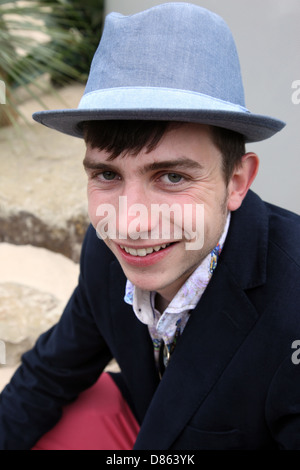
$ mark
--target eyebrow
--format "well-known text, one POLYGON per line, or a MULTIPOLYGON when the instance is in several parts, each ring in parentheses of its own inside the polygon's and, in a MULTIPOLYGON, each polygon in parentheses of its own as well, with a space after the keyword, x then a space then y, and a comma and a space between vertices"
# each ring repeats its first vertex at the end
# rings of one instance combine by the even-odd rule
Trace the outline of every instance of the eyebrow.
POLYGON ((115 168, 114 165, 101 162, 95 162, 86 158, 83 161, 83 165, 85 169, 96 170, 110 171, 115 168))
POLYGON ((162 169, 203 169, 203 166, 198 162, 194 160, 190 159, 186 157, 181 157, 175 160, 169 160, 150 163, 145 165, 141 170, 142 173, 162 169))
MULTIPOLYGON (((202 170, 203 166, 198 162, 194 160, 190 159, 186 157, 181 157, 175 160, 168 160, 156 162, 152 162, 143 166, 139 169, 139 173, 142 174, 152 171, 164 169, 195 169, 202 170)), ((107 171, 118 170, 113 164, 109 163, 109 164, 102 162, 95 162, 91 160, 86 156, 83 161, 84 168, 86 169, 107 171)))

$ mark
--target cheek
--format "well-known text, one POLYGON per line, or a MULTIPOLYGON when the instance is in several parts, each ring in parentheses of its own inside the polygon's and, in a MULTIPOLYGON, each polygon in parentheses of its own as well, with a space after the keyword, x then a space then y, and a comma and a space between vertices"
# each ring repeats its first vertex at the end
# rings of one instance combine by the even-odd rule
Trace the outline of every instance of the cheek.
POLYGON ((212 208, 206 208, 204 220, 205 234, 205 240, 208 245, 215 246, 219 239, 224 229, 225 224, 227 216, 226 200, 225 197, 222 201, 218 201, 218 204, 212 208))
POLYGON ((88 204, 88 212, 90 220, 95 228, 99 219, 97 215, 97 211, 99 206, 104 202, 103 197, 99 192, 92 188, 88 186, 87 190, 88 204))

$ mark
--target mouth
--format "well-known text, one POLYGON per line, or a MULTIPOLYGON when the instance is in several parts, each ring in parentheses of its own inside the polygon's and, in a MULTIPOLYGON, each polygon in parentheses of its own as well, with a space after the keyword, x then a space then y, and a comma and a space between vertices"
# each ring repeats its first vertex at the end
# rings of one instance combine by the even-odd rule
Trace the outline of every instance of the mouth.
POLYGON ((149 267, 158 263, 168 256, 169 253, 173 250, 177 243, 178 242, 173 242, 169 243, 166 243, 149 247, 135 248, 123 245, 116 244, 116 247, 121 257, 120 259, 128 265, 139 268, 149 267))
POLYGON ((167 244, 156 245, 156 246, 144 248, 139 248, 137 249, 124 246, 120 245, 120 248, 126 252, 128 254, 133 255, 131 256, 144 257, 150 255, 155 252, 158 252, 165 249, 171 245, 171 243, 167 243, 167 244))

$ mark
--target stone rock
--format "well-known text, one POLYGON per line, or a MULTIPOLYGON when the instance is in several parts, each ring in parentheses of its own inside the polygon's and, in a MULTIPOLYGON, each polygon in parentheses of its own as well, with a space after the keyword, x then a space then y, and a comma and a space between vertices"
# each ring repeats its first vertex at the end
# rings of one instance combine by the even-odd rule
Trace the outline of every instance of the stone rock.
POLYGON ((79 261, 82 242, 86 230, 89 223, 85 209, 76 211, 65 218, 56 217, 54 221, 50 213, 43 217, 38 211, 34 214, 26 210, 15 209, 12 207, 5 209, 0 207, 0 241, 3 242, 13 243, 19 245, 30 244, 34 246, 43 247, 62 254, 77 262, 79 261))
POLYGON ((28 286, 14 283, 0 283, 0 339, 5 345, 5 364, 11 366, 19 363, 21 355, 33 346, 38 336, 57 322, 62 312, 60 301, 51 294, 47 292, 43 292, 28 286))
POLYGON ((4 370, 19 363, 21 355, 32 347, 39 335, 57 322, 62 313, 67 302, 76 286, 79 273, 79 265, 60 254, 41 248, 30 246, 17 246, 4 243, 0 243, 0 365, 0 389, 4 370))
POLYGON ((79 265, 62 255, 43 248, 34 247, 29 245, 25 246, 20 246, 4 243, 0 243, 0 284, 7 283, 19 284, 29 286, 42 292, 48 292, 54 297, 58 299, 65 305, 77 284, 79 272, 79 265))
MULTIPOLYGON (((76 286, 79 273, 79 265, 62 255, 45 249, 31 246, 17 246, 4 243, 0 243, 0 392, 7 383, 20 363, 21 355, 33 346, 39 335, 58 321, 68 300, 76 286)), ((112 360, 105 370, 116 372, 120 370, 116 361, 112 360)))

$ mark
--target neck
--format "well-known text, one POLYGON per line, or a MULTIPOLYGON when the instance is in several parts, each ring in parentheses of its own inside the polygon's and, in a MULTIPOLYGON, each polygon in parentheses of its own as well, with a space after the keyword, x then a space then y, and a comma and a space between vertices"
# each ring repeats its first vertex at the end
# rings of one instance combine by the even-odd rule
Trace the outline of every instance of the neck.
POLYGON ((170 302, 159 294, 158 292, 155 297, 155 306, 156 310, 157 310, 162 314, 169 304, 170 302))

